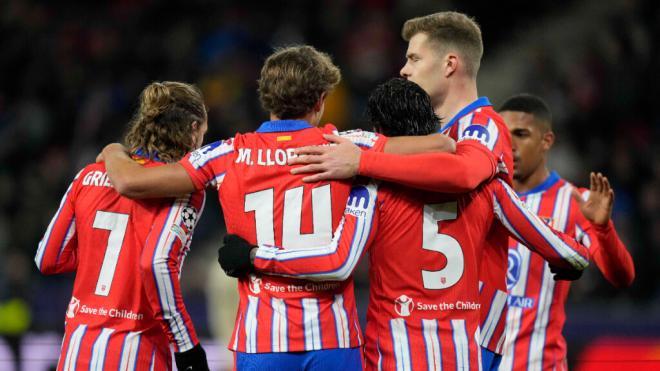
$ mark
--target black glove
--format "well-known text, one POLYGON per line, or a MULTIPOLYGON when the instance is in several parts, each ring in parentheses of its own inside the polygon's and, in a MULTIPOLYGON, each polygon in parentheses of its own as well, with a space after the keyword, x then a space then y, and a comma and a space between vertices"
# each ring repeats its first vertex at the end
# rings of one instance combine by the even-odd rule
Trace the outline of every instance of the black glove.
POLYGON ((228 234, 223 239, 224 244, 218 249, 218 262, 227 275, 233 277, 240 277, 253 271, 254 268, 250 258, 250 253, 251 249, 257 247, 250 244, 242 238, 236 235, 228 234))
POLYGON ((560 268, 550 265, 549 267, 551 272, 554 274, 554 280, 557 281, 561 280, 564 281, 573 281, 577 280, 582 276, 583 272, 582 270, 568 269, 564 268, 560 268))
POLYGON ((181 371, 209 371, 209 368, 205 352, 199 343, 191 349, 187 351, 174 353, 175 362, 178 370, 181 371))

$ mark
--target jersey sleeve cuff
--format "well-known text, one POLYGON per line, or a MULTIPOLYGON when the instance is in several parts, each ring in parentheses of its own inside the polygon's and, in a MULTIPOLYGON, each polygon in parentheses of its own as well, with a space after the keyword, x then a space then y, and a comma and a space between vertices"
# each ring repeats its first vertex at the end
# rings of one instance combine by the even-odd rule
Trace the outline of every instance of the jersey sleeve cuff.
POLYGON ((384 152, 385 146, 388 140, 388 137, 384 135, 380 134, 378 134, 378 139, 375 143, 373 147, 366 152, 372 151, 370 152, 384 152))
POLYGON ((610 233, 613 229, 614 231, 614 226, 612 220, 610 219, 607 223, 602 225, 593 223, 591 223, 593 230, 599 233, 604 234, 610 233))
POLYGON ((377 167, 379 163, 378 158, 380 157, 377 151, 362 151, 360 158, 358 170, 358 174, 363 176, 372 177, 374 172, 374 167, 377 167))

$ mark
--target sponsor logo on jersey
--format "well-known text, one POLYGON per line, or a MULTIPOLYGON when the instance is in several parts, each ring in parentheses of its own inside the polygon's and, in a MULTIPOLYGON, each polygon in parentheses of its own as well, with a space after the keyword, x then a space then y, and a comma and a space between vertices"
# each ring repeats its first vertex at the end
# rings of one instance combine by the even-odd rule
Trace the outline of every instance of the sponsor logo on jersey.
POLYGON ((252 273, 249 277, 250 281, 249 283, 249 287, 250 291, 255 294, 259 294, 261 291, 261 287, 262 279, 253 274, 252 273))
POLYGON ((414 303, 412 299, 404 294, 400 296, 395 300, 394 305, 396 313, 401 316, 405 317, 409 316, 414 308, 414 303))
POLYGON ((461 136, 462 139, 474 139, 480 141, 483 145, 489 146, 490 134, 488 130, 485 126, 473 124, 467 127, 463 132, 461 136))
POLYGON ((348 200, 345 212, 358 217, 365 217, 367 208, 369 204, 370 198, 369 192, 365 186, 358 185, 352 187, 348 200))
POLYGON ((535 300, 534 299, 530 297, 511 295, 509 295, 507 299, 508 303, 508 306, 513 307, 523 308, 524 309, 533 308, 535 304, 535 300))
POLYGON ((78 311, 80 307, 80 300, 73 296, 72 297, 68 307, 66 314, 67 318, 73 318, 78 311))
MULTIPOLYGON (((522 269, 522 257, 517 249, 509 249, 508 256, 508 267, 506 279, 507 281, 507 288, 510 292, 519 281, 522 269)), ((509 306, 521 308, 533 308, 535 302, 533 298, 522 296, 518 296, 509 294, 507 300, 509 306)))
POLYGON ((519 252, 515 249, 509 249, 508 256, 507 284, 508 291, 512 289, 520 279, 522 258, 519 252))

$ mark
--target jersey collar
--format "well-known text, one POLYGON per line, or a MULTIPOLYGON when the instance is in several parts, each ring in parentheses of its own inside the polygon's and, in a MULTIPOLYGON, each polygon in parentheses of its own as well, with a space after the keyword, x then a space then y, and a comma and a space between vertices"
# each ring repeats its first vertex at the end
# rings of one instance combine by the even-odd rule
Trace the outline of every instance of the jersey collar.
POLYGON ((139 148, 134 151, 134 155, 136 155, 140 157, 152 160, 159 162, 161 162, 157 152, 154 152, 152 156, 148 156, 150 155, 142 148, 139 148))
POLYGON ((440 133, 444 132, 448 129, 452 127, 459 119, 471 112, 481 107, 488 106, 492 106, 492 105, 488 98, 484 96, 479 98, 464 108, 460 111, 444 126, 439 130, 440 133))
POLYGON ((265 122, 255 131, 258 133, 285 132, 297 131, 306 129, 313 128, 309 123, 303 120, 274 120, 265 122))
POLYGON ((548 177, 540 184, 533 188, 527 191, 518 193, 517 194, 519 197, 526 196, 530 194, 539 193, 545 191, 557 183, 561 179, 559 175, 553 170, 548 177))

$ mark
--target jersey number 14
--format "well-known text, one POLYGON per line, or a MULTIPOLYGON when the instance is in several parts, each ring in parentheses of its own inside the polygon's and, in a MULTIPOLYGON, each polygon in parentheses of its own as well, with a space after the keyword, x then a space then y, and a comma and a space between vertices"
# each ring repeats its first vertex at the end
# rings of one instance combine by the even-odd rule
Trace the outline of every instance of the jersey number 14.
MULTIPOLYGON (((328 184, 312 189, 313 232, 308 234, 301 234, 301 225, 303 202, 303 186, 289 189, 284 193, 284 199, 282 225, 282 246, 291 249, 295 249, 326 244, 332 239, 332 211, 330 185, 328 184)), ((275 246, 274 209, 274 188, 264 190, 247 194, 245 194, 244 212, 255 212, 256 234, 257 244, 275 246)))

